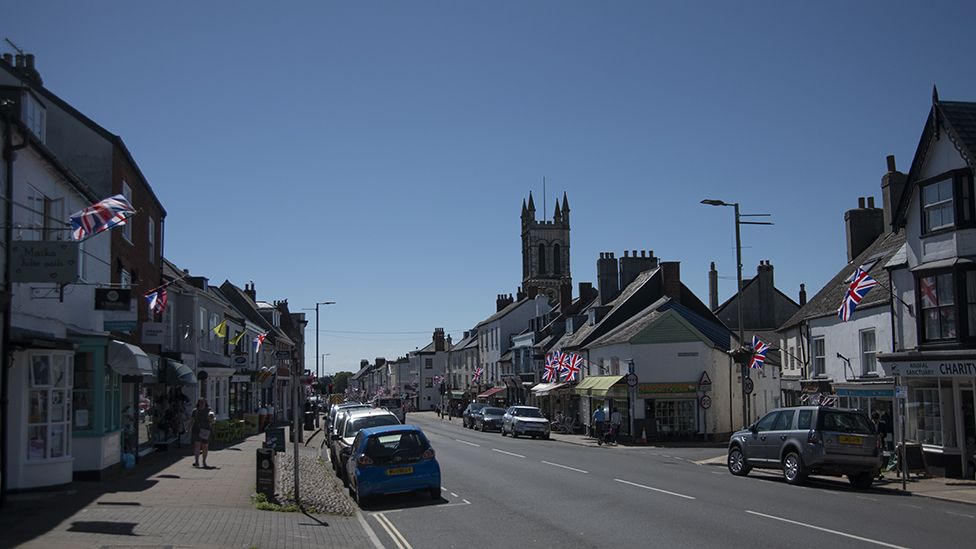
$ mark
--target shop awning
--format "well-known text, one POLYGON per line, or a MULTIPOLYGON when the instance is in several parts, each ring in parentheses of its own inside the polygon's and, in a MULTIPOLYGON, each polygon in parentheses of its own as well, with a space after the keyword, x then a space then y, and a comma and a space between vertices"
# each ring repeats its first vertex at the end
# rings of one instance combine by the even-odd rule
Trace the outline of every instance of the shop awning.
POLYGON ((107 358, 107 364, 114 370, 120 374, 126 376, 151 376, 154 374, 151 361, 144 351, 140 347, 115 340, 109 342, 107 358))
POLYGON ((506 387, 493 387, 477 395, 477 398, 488 398, 506 389, 506 387))
POLYGON ((191 369, 183 363, 170 359, 164 359, 166 363, 166 385, 184 385, 189 386, 197 384, 196 377, 191 369))
POLYGON ((567 385, 567 383, 563 382, 556 382, 554 383, 541 383, 534 386, 531 390, 534 395, 539 397, 548 395, 552 391, 567 385))
POLYGON ((620 375, 614 375, 610 376, 590 376, 584 379, 574 390, 577 395, 586 396, 605 397, 608 392, 613 385, 622 380, 624 376, 620 375))
POLYGON ((460 399, 464 397, 465 393, 465 391, 461 390, 451 390, 450 393, 451 398, 458 399, 460 399))

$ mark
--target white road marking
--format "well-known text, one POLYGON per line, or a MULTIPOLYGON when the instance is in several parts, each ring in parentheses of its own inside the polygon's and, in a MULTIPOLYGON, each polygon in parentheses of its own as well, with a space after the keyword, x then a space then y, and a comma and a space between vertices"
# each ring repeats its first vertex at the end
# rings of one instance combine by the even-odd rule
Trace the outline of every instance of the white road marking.
POLYGON ((376 549, 385 549, 375 532, 363 516, 362 512, 357 512, 356 515, 361 524, 366 532, 368 537, 373 544, 376 549))
POLYGON ((624 480, 618 479, 614 479, 615 481, 626 484, 654 491, 687 499, 695 500, 695 497, 669 491, 640 484, 624 480))
POLYGON ((945 511, 946 513, 951 515, 969 518, 976 518, 972 515, 960 513, 958 513, 950 511, 945 511))
POLYGON ((456 498, 460 497, 458 495, 458 494, 451 492, 451 495, 456 498))
POLYGON ((858 499, 862 499, 871 501, 875 501, 875 502, 879 501, 878 499, 864 496, 857 496, 858 499))
POLYGON ((542 463, 562 468, 582 473, 588 474, 588 471, 555 463, 543 460, 542 463))
POLYGON ((908 504, 901 504, 904 506, 915 509, 921 509, 924 507, 908 504))
POLYGON ((374 514, 374 516, 380 523, 390 536, 396 545, 401 549, 413 549, 409 543, 386 516, 381 513, 374 514))
POLYGON ((470 501, 466 500, 467 499, 462 499, 462 501, 466 504, 470 505, 470 501))
POLYGON ((480 445, 475 443, 470 442, 459 439, 454 439, 455 441, 472 446, 476 447, 480 447, 480 445))
POLYGON ((525 458, 525 456, 523 455, 492 448, 493 451, 504 454, 514 456, 514 457, 525 458))
POLYGON ((719 471, 711 471, 712 474, 721 475, 725 475, 726 473, 719 471))
POLYGON ((796 525, 802 526, 816 530, 834 534, 856 540, 896 549, 908 549, 904 547, 892 544, 843 532, 838 531, 796 521, 784 518, 748 510, 744 512, 751 514, 796 525))

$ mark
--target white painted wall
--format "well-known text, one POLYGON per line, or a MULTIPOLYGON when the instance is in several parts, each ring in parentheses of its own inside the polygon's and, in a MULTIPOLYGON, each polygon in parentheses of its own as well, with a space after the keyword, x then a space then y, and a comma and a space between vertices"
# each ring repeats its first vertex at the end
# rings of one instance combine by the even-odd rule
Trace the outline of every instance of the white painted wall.
MULTIPOLYGON (((860 331, 867 329, 874 329, 877 352, 891 352, 891 322, 890 307, 885 304, 866 308, 858 307, 849 321, 844 322, 834 315, 809 320, 810 339, 807 351, 812 366, 813 359, 812 340, 822 336, 825 341, 825 372, 836 382, 862 375, 862 361, 860 341, 860 331), (838 352, 850 360, 850 367, 854 371, 847 370, 845 376, 846 362, 837 356, 838 352)), ((885 291, 879 287, 871 291, 885 291)))

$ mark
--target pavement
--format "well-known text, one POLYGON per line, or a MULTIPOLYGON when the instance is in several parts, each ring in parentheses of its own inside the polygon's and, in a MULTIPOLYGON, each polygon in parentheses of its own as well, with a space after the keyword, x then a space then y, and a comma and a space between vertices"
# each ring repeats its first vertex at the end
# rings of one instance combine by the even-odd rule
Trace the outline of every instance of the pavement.
MULTIPOLYGON (((207 469, 193 467, 192 449, 185 447, 147 456, 133 469, 116 472, 112 478, 97 482, 76 482, 57 490, 9 494, 8 504, 0 511, 0 547, 118 547, 144 546, 255 548, 288 547, 322 547, 374 548, 378 544, 359 513, 349 516, 264 511, 256 510, 250 498, 255 489, 256 451, 265 439, 263 434, 251 436, 238 443, 213 447, 209 454, 207 469)), ((289 443, 289 453, 279 455, 279 459, 291 459, 289 443)), ((317 450, 319 440, 317 436, 312 442, 317 450)))

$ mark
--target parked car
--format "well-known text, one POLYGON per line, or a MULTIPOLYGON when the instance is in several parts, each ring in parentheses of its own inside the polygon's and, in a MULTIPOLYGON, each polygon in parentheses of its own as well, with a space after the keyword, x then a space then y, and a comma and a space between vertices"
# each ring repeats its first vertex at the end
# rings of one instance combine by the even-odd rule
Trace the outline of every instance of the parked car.
POLYGON ((487 406, 477 411, 473 417, 475 422, 474 429, 484 432, 491 430, 496 430, 501 431, 502 419, 505 413, 505 409, 494 407, 487 407, 487 406))
POLYGON ((474 413, 486 407, 487 403, 480 403, 472 402, 466 407, 462 414, 462 426, 469 428, 474 428, 474 422, 472 416, 474 413))
POLYGON ((358 407, 360 408, 369 407, 369 406, 358 401, 356 402, 348 402, 332 405, 329 413, 327 425, 330 429, 329 433, 330 437, 339 413, 343 410, 358 407))
POLYGON ((524 406, 511 406, 505 412, 503 416, 500 431, 503 436, 509 433, 515 438, 521 435, 528 435, 534 438, 541 437, 548 440, 550 433, 550 422, 542 413, 540 409, 536 407, 524 406))
POLYGON ((396 397, 383 397, 381 398, 376 398, 373 402, 373 407, 385 409, 396 415, 401 424, 405 422, 405 408, 403 399, 396 397))
POLYGON ((371 406, 363 404, 357 404, 359 405, 346 407, 338 410, 333 423, 327 431, 328 435, 327 439, 329 447, 329 456, 334 468, 338 468, 337 461, 338 457, 334 452, 334 447, 332 443, 333 437, 341 432, 348 417, 354 412, 373 410, 371 406))
POLYGON ((362 429, 356 436, 351 447, 351 457, 346 462, 349 491, 362 508, 369 498, 379 495, 422 490, 428 492, 434 500, 441 498, 441 477, 439 464, 429 441, 420 428, 414 425, 397 425, 362 429))
POLYGON ((802 484, 810 474, 846 475, 851 485, 859 489, 868 489, 882 464, 882 454, 874 426, 866 414, 860 411, 816 406, 804 406, 774 410, 746 429, 734 433, 730 439, 727 462, 729 471, 734 475, 745 476, 753 467, 781 469, 787 482, 791 484, 802 484))
POLYGON ((401 425, 399 419, 392 413, 386 410, 371 408, 353 408, 346 411, 346 417, 342 424, 341 430, 332 436, 330 441, 331 449, 331 455, 335 457, 334 463, 334 469, 338 477, 346 484, 347 480, 345 476, 345 463, 349 456, 351 444, 358 432, 364 428, 388 425, 401 425))

